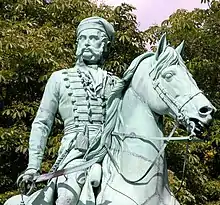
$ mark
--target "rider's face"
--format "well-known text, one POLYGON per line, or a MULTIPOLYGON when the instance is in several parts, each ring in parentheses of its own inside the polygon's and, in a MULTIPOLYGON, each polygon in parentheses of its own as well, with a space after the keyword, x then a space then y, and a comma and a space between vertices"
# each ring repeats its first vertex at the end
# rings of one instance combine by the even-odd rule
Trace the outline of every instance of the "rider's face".
POLYGON ((97 63, 101 58, 103 51, 103 47, 104 43, 101 36, 101 32, 99 30, 95 29, 86 29, 81 32, 78 38, 77 55, 82 57, 83 60, 90 63, 97 63))

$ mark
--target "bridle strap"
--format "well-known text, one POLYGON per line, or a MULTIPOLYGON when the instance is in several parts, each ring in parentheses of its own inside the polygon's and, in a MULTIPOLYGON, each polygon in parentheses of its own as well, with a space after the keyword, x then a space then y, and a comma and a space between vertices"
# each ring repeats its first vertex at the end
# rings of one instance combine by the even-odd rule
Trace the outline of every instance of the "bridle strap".
POLYGON ((153 81, 153 87, 158 94, 158 95, 161 99, 173 112, 173 113, 177 113, 179 109, 180 106, 178 106, 173 97, 168 94, 170 93, 167 93, 165 89, 161 87, 159 82, 153 81))
POLYGON ((186 104, 187 104, 195 97, 201 93, 203 92, 200 90, 196 93, 188 98, 182 105, 178 105, 178 104, 174 98, 163 88, 159 82, 153 81, 153 87, 158 94, 158 95, 163 102, 169 107, 176 116, 178 121, 181 122, 185 123, 186 125, 189 124, 188 117, 184 115, 183 108, 186 104))
POLYGON ((181 111, 183 107, 195 97, 201 93, 202 93, 201 89, 200 91, 193 95, 184 103, 183 104, 179 109, 179 111, 181 111))

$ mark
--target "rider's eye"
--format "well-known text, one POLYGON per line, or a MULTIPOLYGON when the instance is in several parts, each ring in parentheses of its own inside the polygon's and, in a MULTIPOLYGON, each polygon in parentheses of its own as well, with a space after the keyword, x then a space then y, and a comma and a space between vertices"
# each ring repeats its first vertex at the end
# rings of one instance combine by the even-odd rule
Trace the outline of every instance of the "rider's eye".
POLYGON ((85 40, 87 38, 83 35, 80 35, 78 39, 79 40, 85 40))
POLYGON ((90 40, 99 40, 99 37, 95 35, 91 35, 90 38, 90 40))

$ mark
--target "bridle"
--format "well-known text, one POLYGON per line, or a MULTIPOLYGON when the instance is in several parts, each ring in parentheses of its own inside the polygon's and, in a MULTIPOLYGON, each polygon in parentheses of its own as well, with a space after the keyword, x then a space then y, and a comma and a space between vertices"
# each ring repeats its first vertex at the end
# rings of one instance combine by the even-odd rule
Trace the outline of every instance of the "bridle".
POLYGON ((162 101, 170 108, 173 113, 175 113, 176 117, 176 121, 179 121, 177 122, 186 126, 190 125, 191 126, 192 126, 192 122, 190 122, 189 117, 185 115, 184 107, 195 97, 201 93, 202 93, 202 91, 198 89, 198 92, 195 93, 189 96, 187 100, 182 104, 181 105, 167 92, 165 88, 162 87, 159 81, 155 80, 153 80, 153 86, 154 90, 155 90, 162 101))

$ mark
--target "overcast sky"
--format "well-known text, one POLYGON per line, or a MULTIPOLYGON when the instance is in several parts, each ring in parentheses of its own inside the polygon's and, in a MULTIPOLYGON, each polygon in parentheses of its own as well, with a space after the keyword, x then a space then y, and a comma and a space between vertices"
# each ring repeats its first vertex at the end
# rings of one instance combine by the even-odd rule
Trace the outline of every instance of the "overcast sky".
POLYGON ((137 16, 139 24, 140 24, 139 29, 144 30, 148 28, 150 26, 154 24, 159 24, 164 20, 166 19, 173 13, 178 9, 179 9, 183 8, 188 10, 192 10, 195 8, 207 8, 207 4, 200 4, 201 0, 97 0, 100 2, 105 2, 106 4, 115 6, 119 5, 124 2, 130 4, 134 5, 136 7, 136 11, 134 12, 137 16))

